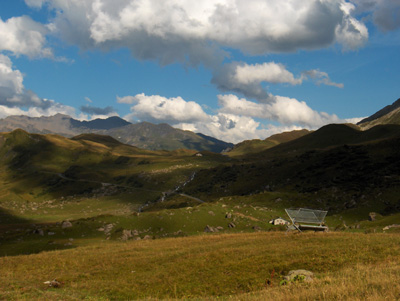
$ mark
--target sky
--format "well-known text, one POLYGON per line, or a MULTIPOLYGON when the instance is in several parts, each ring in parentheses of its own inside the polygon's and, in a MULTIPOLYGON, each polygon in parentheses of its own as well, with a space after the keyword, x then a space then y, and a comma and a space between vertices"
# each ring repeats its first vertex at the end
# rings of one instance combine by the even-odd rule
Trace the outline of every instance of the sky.
POLYGON ((119 116, 131 122, 167 123, 177 128, 202 133, 229 142, 237 143, 249 139, 264 139, 275 133, 303 128, 316 129, 330 123, 356 122, 400 98, 400 0, 117 0, 0 0, 0 119, 11 115, 48 116, 60 113, 82 120, 119 116))

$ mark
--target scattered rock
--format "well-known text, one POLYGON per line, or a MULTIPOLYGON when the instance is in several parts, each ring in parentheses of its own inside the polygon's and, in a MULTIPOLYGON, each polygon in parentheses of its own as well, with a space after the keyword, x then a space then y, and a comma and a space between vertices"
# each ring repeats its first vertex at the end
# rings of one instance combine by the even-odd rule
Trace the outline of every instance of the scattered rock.
POLYGON ((298 270, 293 270, 289 271, 288 275, 284 277, 285 280, 289 282, 293 282, 297 281, 302 282, 312 282, 313 280, 314 275, 311 271, 303 270, 305 269, 302 269, 298 270))
POLYGON ((212 227, 208 225, 204 228, 204 232, 215 232, 215 229, 212 227))
POLYGON ((57 288, 61 287, 62 283, 62 282, 57 281, 57 279, 55 279, 51 281, 45 281, 44 284, 48 285, 50 287, 57 288))
POLYGON ((209 211, 208 213, 213 216, 215 216, 215 213, 213 211, 209 211))
POLYGON ((225 218, 230 219, 232 218, 232 215, 229 211, 227 214, 226 212, 225 218))
POLYGON ((221 226, 219 226, 215 228, 219 231, 222 231, 224 228, 221 226))
POLYGON ((133 237, 132 232, 132 230, 125 230, 125 228, 122 232, 121 240, 126 241, 133 237))
POLYGON ((50 236, 55 235, 55 232, 49 232, 46 234, 50 236))
POLYGON ((400 225, 398 224, 394 224, 387 226, 383 228, 384 232, 386 230, 388 230, 392 228, 400 228, 400 225))
POLYGON ((153 238, 149 235, 147 235, 143 237, 143 240, 149 240, 153 238))
POLYGON ((260 231, 261 229, 261 227, 257 226, 253 226, 252 229, 256 231, 260 231))
POLYGON ((71 222, 69 221, 63 221, 61 224, 61 228, 63 229, 70 228, 73 226, 71 222))
POLYGON ((229 228, 234 228, 237 226, 232 222, 231 221, 228 225, 229 228))
POLYGON ((374 212, 370 212, 369 215, 369 221, 375 221, 376 219, 376 215, 378 215, 374 212))
POLYGON ((32 232, 35 234, 39 234, 40 236, 44 236, 44 232, 43 229, 36 229, 32 232))
POLYGON ((108 224, 104 226, 104 232, 106 235, 110 235, 111 232, 114 226, 114 224, 108 224))

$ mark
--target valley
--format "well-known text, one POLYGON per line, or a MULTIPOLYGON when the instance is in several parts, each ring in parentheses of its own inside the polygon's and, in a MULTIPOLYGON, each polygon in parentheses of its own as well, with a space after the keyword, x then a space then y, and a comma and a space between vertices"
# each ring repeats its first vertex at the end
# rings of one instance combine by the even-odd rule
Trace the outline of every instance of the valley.
MULTIPOLYGON (((357 267, 358 273, 366 273, 373 267, 384 266, 391 271, 393 280, 400 276, 398 237, 400 230, 399 175, 400 165, 400 125, 383 124, 364 130, 350 124, 331 124, 314 131, 298 131, 279 134, 264 140, 244 142, 223 153, 183 149, 169 150, 146 150, 122 143, 111 137, 94 133, 81 134, 70 138, 52 134, 33 134, 20 129, 0 134, 0 265, 2 281, 0 299, 59 299, 72 300, 84 298, 122 299, 127 298, 211 298, 255 299, 274 298, 286 301, 287 295, 297 299, 317 298, 357 298, 377 296, 393 284, 370 276, 361 281, 362 275, 350 276, 351 267, 357 267), (326 221, 330 233, 306 233, 286 232, 286 226, 274 226, 269 221, 278 217, 287 218, 284 208, 302 207, 328 210, 326 221), (318 275, 314 283, 284 287, 279 284, 289 270, 297 268, 309 269, 318 275), (63 282, 60 288, 47 287, 42 283, 53 278, 63 282), (338 287, 343 281, 358 284, 338 287), (372 289, 367 285, 376 280, 378 285, 372 289), (120 284, 104 282, 111 277, 120 284), (323 286, 325 296, 317 287, 323 286)), ((390 288, 390 296, 398 296, 400 288, 396 286, 390 288)))

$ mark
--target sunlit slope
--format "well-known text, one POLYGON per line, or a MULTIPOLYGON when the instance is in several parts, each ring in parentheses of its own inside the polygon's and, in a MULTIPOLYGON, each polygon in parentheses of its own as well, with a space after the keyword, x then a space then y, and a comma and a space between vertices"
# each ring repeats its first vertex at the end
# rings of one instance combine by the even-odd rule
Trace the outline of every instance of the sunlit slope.
POLYGON ((30 192, 34 195, 64 196, 87 193, 106 184, 115 184, 120 191, 124 186, 151 190, 164 191, 170 190, 187 180, 195 170, 226 161, 226 158, 220 155, 212 155, 194 156, 195 152, 182 150, 173 152, 161 151, 149 151, 123 144, 112 138, 107 136, 92 134, 81 135, 71 139, 55 135, 48 135, 30 134, 22 130, 16 130, 10 133, 4 133, 0 135, 0 151, 1 179, 6 182, 9 188, 17 194, 30 192), (80 181, 79 186, 72 181, 80 181))
POLYGON ((392 104, 387 106, 370 116, 360 121, 358 124, 362 129, 369 129, 377 125, 391 124, 395 124, 399 125, 400 123, 400 99, 399 99, 392 104))
POLYGON ((214 300, 218 298, 233 300, 335 300, 339 299, 360 300, 396 300, 400 293, 399 281, 400 277, 400 236, 393 234, 377 234, 373 235, 340 233, 312 233, 299 235, 284 233, 262 233, 204 235, 185 238, 122 242, 108 241, 99 242, 91 246, 68 250, 49 252, 26 256, 0 258, 0 299, 11 300, 29 299, 54 300, 81 300, 186 299, 193 298, 197 300, 214 300), (314 272, 314 281, 309 283, 299 281, 288 285, 279 285, 289 270, 305 269, 314 272), (51 288, 42 282, 56 279, 62 284, 57 288, 51 288))
POLYGON ((294 140, 310 133, 310 131, 304 129, 302 130, 297 130, 289 132, 285 132, 278 134, 273 135, 263 140, 256 139, 252 140, 247 140, 240 143, 234 146, 232 150, 226 153, 228 155, 232 157, 245 155, 247 154, 258 153, 262 151, 273 147, 279 144, 294 140))

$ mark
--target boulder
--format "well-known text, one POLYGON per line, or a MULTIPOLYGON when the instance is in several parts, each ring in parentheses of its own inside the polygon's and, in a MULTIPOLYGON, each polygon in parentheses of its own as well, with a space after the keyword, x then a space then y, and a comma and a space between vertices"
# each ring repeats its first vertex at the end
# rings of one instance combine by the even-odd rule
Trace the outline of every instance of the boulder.
POLYGON ((369 219, 368 217, 369 221, 375 221, 376 219, 376 215, 378 215, 374 212, 370 212, 369 215, 369 219))
POLYGON ((215 229, 212 227, 208 225, 204 228, 204 232, 215 232, 215 229))
POLYGON ((39 234, 40 236, 44 236, 44 232, 43 229, 36 229, 32 232, 35 234, 39 234))
POLYGON ((388 226, 387 226, 383 228, 384 231, 388 230, 392 228, 399 228, 400 226, 399 224, 393 224, 388 226))
POLYGON ((230 219, 232 218, 232 214, 229 212, 227 212, 225 216, 225 218, 230 219))
POLYGON ((104 232, 106 235, 110 235, 111 232, 114 226, 113 224, 108 224, 104 226, 104 232))
POLYGON ((63 229, 70 228, 73 226, 71 222, 69 221, 63 221, 61 224, 61 228, 63 229))
POLYGON ((143 237, 143 240, 149 240, 153 238, 149 235, 147 235, 143 237))
POLYGON ((122 232, 121 240, 126 241, 133 237, 132 232, 132 230, 125 230, 125 228, 122 232))
POLYGON ((58 288, 63 284, 56 279, 53 280, 44 282, 44 284, 48 285, 49 287, 58 288))
POLYGON ((229 228, 234 228, 237 226, 232 222, 231 221, 228 225, 229 228))
POLYGON ((311 271, 303 270, 305 269, 301 269, 297 270, 293 270, 289 271, 288 275, 284 277, 285 280, 289 282, 293 282, 297 281, 302 282, 312 282, 313 280, 314 275, 311 271))
POLYGON ((209 211, 208 213, 213 216, 215 216, 215 213, 213 211, 209 211))

